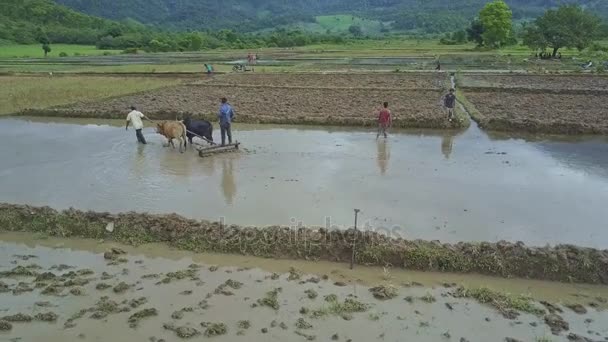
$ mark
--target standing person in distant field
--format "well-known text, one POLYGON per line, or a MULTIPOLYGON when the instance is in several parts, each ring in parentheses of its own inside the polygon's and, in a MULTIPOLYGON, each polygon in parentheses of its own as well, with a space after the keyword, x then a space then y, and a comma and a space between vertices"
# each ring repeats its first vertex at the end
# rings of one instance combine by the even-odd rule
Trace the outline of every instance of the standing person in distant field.
POLYGON ((130 107, 131 111, 126 118, 126 125, 125 129, 128 130, 130 122, 136 130, 136 136, 139 143, 143 144, 147 143, 142 133, 142 130, 144 126, 142 119, 145 118, 144 114, 138 111, 135 106, 130 107))
POLYGON ((229 144, 232 144, 231 123, 234 119, 234 111, 232 107, 228 102, 226 98, 221 98, 221 104, 220 109, 218 115, 221 132, 221 138, 222 146, 225 145, 225 139, 227 134, 228 138, 229 144))
POLYGON ((387 137, 387 129, 391 126, 392 122, 392 116, 390 111, 388 108, 388 102, 384 102, 383 107, 378 114, 378 126, 377 139, 379 138, 382 133, 386 139, 387 137))
POLYGON ((444 107, 447 109, 448 121, 452 121, 454 114, 456 101, 455 90, 456 89, 452 88, 448 91, 450 92, 444 96, 443 103, 444 107))

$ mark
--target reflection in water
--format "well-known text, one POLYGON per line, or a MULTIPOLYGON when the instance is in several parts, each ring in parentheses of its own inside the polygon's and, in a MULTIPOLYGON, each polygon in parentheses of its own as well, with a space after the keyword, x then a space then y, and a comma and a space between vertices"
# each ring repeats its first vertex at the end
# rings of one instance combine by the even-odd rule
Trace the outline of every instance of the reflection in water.
POLYGON ((448 134, 443 135, 442 138, 441 146, 441 150, 445 158, 445 159, 449 159, 453 149, 453 143, 455 135, 450 133, 451 132, 447 132, 448 134))
POLYGON ((236 185, 234 177, 233 166, 233 159, 229 157, 222 160, 222 176, 221 187, 227 204, 232 205, 236 194, 236 185))
POLYGON ((174 148, 169 146, 162 148, 162 152, 160 154, 160 158, 159 162, 162 172, 176 176, 190 177, 192 172, 192 166, 191 159, 189 159, 185 153, 179 153, 177 146, 174 148))
POLYGON ((385 139, 383 140, 377 140, 377 160, 381 175, 387 174, 386 173, 388 169, 388 165, 390 158, 390 149, 388 145, 388 143, 385 139))

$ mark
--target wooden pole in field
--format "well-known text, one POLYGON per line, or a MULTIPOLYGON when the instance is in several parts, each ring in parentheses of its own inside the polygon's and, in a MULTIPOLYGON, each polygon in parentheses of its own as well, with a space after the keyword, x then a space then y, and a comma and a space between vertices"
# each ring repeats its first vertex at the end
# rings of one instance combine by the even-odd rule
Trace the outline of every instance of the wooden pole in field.
POLYGON ((354 229, 354 235, 352 245, 352 252, 351 257, 350 268, 351 270, 354 268, 355 256, 355 251, 357 235, 358 230, 357 229, 357 225, 358 215, 360 211, 359 209, 354 209, 355 214, 354 229))

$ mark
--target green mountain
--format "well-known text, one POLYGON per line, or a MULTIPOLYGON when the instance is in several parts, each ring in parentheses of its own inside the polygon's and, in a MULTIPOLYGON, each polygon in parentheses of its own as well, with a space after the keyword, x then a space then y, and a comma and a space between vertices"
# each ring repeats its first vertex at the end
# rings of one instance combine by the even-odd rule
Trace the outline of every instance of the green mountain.
POLYGON ((52 0, 0 0, 0 40, 26 44, 39 42, 44 37, 55 43, 95 44, 100 36, 111 35, 121 35, 125 33, 146 31, 146 27, 132 20, 118 22, 84 14, 64 6, 59 5, 52 0))
MULTIPOLYGON (((57 2, 88 14, 119 20, 129 18, 145 23, 176 29, 215 29, 230 28, 245 32, 254 31, 292 24, 316 23, 316 16, 342 14, 352 15, 392 24, 393 28, 403 30, 418 30, 426 32, 439 32, 452 30, 458 28, 475 16, 488 0, 297 0, 108 0, 57 0, 57 2)), ((588 8, 604 16, 608 16, 608 0, 506 0, 513 10, 515 19, 533 18, 543 13, 545 9, 568 3, 576 3, 588 8)))

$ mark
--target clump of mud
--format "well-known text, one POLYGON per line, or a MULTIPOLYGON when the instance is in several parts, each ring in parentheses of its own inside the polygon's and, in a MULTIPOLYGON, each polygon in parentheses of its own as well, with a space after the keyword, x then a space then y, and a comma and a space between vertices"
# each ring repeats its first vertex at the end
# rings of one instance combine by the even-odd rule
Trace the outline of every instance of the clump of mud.
POLYGON ((549 314, 544 317, 544 319, 545 323, 549 326, 553 334, 558 335, 563 331, 568 331, 569 329, 569 325, 560 315, 556 314, 549 314))
POLYGON ((203 322, 202 321, 201 326, 205 328, 204 335, 208 337, 218 336, 227 334, 228 329, 226 325, 227 324, 221 323, 203 322))
POLYGON ((11 270, 7 271, 0 272, 0 277, 37 277, 38 273, 32 269, 34 268, 32 267, 17 266, 11 270))
POLYGON ((432 303, 436 302, 436 299, 432 294, 428 293, 418 298, 421 300, 427 303, 432 303))
POLYGON ((140 298, 136 298, 129 301, 128 304, 131 308, 137 308, 142 305, 146 304, 148 300, 147 299, 146 297, 138 297, 140 298))
POLYGON ((583 305, 579 304, 571 304, 565 306, 578 314, 586 314, 587 312, 587 310, 583 305))
POLYGON ((30 292, 34 291, 34 286, 33 288, 30 284, 22 282, 19 282, 17 286, 12 290, 13 295, 19 295, 26 292, 30 292))
POLYGON ((16 323, 17 322, 30 322, 33 320, 32 316, 25 314, 21 313, 17 313, 17 314, 5 316, 0 319, 4 321, 16 323))
MULTIPOLYGON (((286 227, 271 227, 260 229, 234 226, 224 227, 218 222, 189 220, 177 215, 157 215, 133 213, 117 214, 84 212, 73 209, 60 212, 46 207, 0 204, 0 229, 10 231, 42 231, 52 236, 77 237, 100 239, 106 236, 105 227, 109 221, 125 228, 114 231, 112 236, 116 241, 135 245, 152 242, 165 242, 174 247, 201 252, 218 252, 270 257, 339 261, 351 260, 352 252, 352 241, 356 234, 357 242, 355 256, 357 264, 382 265, 389 264, 415 270, 486 274, 507 277, 516 277, 575 282, 608 284, 608 251, 565 245, 550 247, 527 247, 522 242, 472 243, 444 244, 430 241, 395 239, 376 232, 347 230, 341 231, 317 230, 302 228, 295 231, 286 227), (315 241, 315 248, 309 248, 308 241, 315 241), (37 222, 46 222, 42 228, 37 222)), ((11 271, 1 272, 0 276, 37 276, 37 271, 19 266, 11 271)), ((169 275, 161 283, 179 279, 183 274, 173 274, 174 278, 169 275)), ((191 272, 184 277, 197 278, 191 272)))
POLYGON ((106 283, 98 283, 95 288, 98 290, 102 291, 112 287, 112 286, 106 283))
POLYGON ((340 302, 336 296, 332 294, 325 297, 327 305, 314 310, 310 310, 306 308, 302 308, 300 311, 301 314, 308 315, 313 318, 319 318, 330 315, 333 315, 341 317, 345 320, 353 320, 353 313, 359 313, 367 311, 369 309, 369 305, 363 303, 353 298, 348 298, 343 301, 345 302, 340 302))
POLYGON ((289 270, 289 275, 287 279, 289 281, 301 280, 301 272, 297 270, 293 267, 292 266, 289 270))
POLYGON ((119 256, 124 255, 127 253, 123 250, 119 248, 111 248, 111 249, 105 252, 104 253, 104 259, 109 260, 115 260, 119 258, 119 256))
POLYGON ((294 333, 299 336, 303 337, 304 338, 308 341, 312 341, 316 340, 316 336, 314 335, 309 335, 297 330, 294 333))
POLYGON ((0 320, 0 331, 10 331, 12 328, 12 324, 7 321, 4 320, 0 320))
POLYGON ((52 312, 48 312, 44 313, 39 313, 34 316, 35 319, 39 321, 49 322, 53 322, 57 321, 58 317, 58 316, 56 313, 52 312))
POLYGON ((127 291, 131 286, 127 284, 124 282, 120 282, 120 283, 113 287, 113 289, 114 293, 121 294, 127 291))
POLYGON ((309 299, 316 299, 318 297, 318 293, 313 289, 307 289, 305 292, 305 293, 309 299))
POLYGON ((5 293, 10 291, 10 289, 9 285, 1 281, 0 282, 0 293, 5 293))
POLYGON ((139 322, 143 319, 156 316, 158 315, 158 313, 157 309, 153 308, 148 308, 137 312, 133 314, 128 318, 129 325, 132 329, 138 326, 139 322))
POLYGON ((482 303, 491 305, 497 309, 506 319, 514 319, 519 316, 519 312, 523 312, 538 315, 544 315, 546 311, 534 305, 534 304, 531 298, 523 296, 514 296, 491 290, 487 288, 467 289, 463 287, 460 287, 450 294, 457 298, 473 298, 482 303))
POLYGON ((51 284, 44 288, 41 292, 41 294, 45 295, 60 296, 65 288, 62 283, 57 282, 51 284))
POLYGON ((81 287, 77 287, 70 289, 70 294, 71 294, 75 296, 81 296, 85 295, 85 292, 83 288, 81 287))
POLYGON ((40 274, 36 277, 35 282, 41 282, 54 280, 58 277, 53 273, 51 272, 45 272, 40 274))
POLYGON ((311 324, 307 322, 302 318, 299 318, 296 322, 295 326, 296 326, 297 329, 311 329, 313 328, 312 324, 311 324))
POLYGON ((199 280, 196 269, 189 268, 189 269, 172 272, 166 274, 164 278, 160 281, 156 283, 156 285, 167 284, 168 284, 174 281, 182 280, 187 278, 193 281, 199 280))
POLYGON ((102 319, 106 317, 111 314, 116 314, 125 312, 129 312, 131 310, 129 306, 121 306, 116 301, 110 300, 108 296, 103 296, 93 307, 79 311, 68 321, 75 321, 75 320, 83 317, 87 312, 91 312, 92 314, 90 317, 94 319, 102 319))
POLYGON ((230 279, 229 279, 224 283, 219 285, 214 291, 215 294, 220 294, 228 296, 231 296, 235 294, 227 288, 230 288, 236 290, 236 289, 240 289, 243 285, 243 283, 230 279))
POLYGON ((251 325, 250 321, 246 320, 242 320, 237 322, 237 325, 239 329, 247 330, 248 329, 252 326, 251 325))
POLYGON ((380 285, 369 289, 369 290, 375 298, 381 300, 385 300, 394 298, 398 296, 398 289, 394 286, 389 284, 387 285, 380 285))
POLYGON ((258 299, 257 303, 261 306, 266 306, 271 308, 275 310, 278 310, 280 306, 278 300, 278 294, 283 290, 280 288, 275 288, 274 290, 267 292, 266 296, 260 299, 258 299))
POLYGON ((164 329, 172 331, 179 337, 185 339, 187 339, 200 335, 200 331, 190 327, 182 326, 177 327, 173 324, 169 323, 166 323, 162 325, 164 329))

